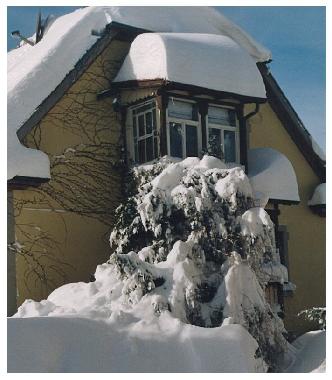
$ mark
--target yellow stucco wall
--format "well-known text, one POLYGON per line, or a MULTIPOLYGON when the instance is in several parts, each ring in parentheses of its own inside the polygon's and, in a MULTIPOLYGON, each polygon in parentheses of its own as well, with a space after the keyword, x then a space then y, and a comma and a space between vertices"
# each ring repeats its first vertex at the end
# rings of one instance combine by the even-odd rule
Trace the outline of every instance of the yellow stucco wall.
POLYGON ((121 177, 121 168, 118 164, 122 142, 120 115, 112 111, 112 98, 96 99, 98 93, 110 87, 110 82, 117 72, 129 48, 129 43, 122 41, 112 41, 99 57, 95 60, 81 77, 28 135, 25 142, 27 146, 42 150, 49 155, 51 163, 51 181, 37 189, 14 190, 15 223, 15 232, 19 245, 16 265, 17 275, 18 306, 27 298, 39 300, 44 298, 55 288, 67 282, 87 281, 95 271, 96 264, 104 262, 110 257, 109 236, 114 220, 114 211, 122 199, 121 177))
MULTIPOLYGON (((288 134, 269 104, 264 104, 257 115, 250 119, 249 148, 270 147, 282 152, 291 162, 295 170, 299 186, 300 204, 289 206, 280 204, 279 224, 286 225, 289 233, 288 249, 289 259, 289 269, 290 279, 297 287, 293 296, 285 298, 286 328, 292 331, 301 332, 311 327, 296 316, 297 312, 312 306, 325 306, 325 269, 326 233, 325 219, 314 214, 307 205, 308 200, 310 199, 315 188, 319 183, 319 179, 288 134)), ((248 106, 245 113, 253 109, 248 106)))

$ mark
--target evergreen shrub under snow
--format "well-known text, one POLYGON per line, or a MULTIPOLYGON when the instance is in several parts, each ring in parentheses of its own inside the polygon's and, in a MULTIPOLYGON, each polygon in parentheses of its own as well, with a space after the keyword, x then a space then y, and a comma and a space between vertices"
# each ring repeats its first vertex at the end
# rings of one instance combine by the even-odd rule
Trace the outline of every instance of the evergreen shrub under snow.
POLYGON ((109 240, 115 250, 107 263, 98 266, 95 275, 95 282, 87 284, 83 283, 68 284, 56 290, 45 300, 38 303, 28 300, 19 309, 17 317, 36 316, 77 315, 116 322, 120 327, 139 320, 142 331, 154 320, 165 320, 166 315, 181 323, 209 328, 234 324, 242 325, 256 340, 258 344, 255 356, 262 359, 273 369, 278 358, 286 349, 283 323, 265 300, 264 290, 269 280, 284 282, 287 278, 284 267, 280 264, 275 247, 274 227, 267 213, 261 207, 254 207, 252 191, 249 181, 242 168, 227 166, 215 157, 205 155, 202 159, 196 158, 175 161, 165 157, 154 163, 135 167, 130 174, 129 193, 127 201, 117 209, 117 222, 109 240))
POLYGON ((286 343, 282 334, 284 330, 281 321, 264 299, 264 289, 272 274, 271 268, 282 267, 277 261, 275 248, 274 227, 267 213, 261 208, 254 207, 250 182, 241 167, 229 167, 214 157, 206 156, 202 159, 188 158, 180 162, 172 162, 166 158, 152 165, 144 165, 133 169, 134 184, 127 202, 117 210, 117 223, 111 235, 111 244, 117 248, 109 263, 115 267, 120 279, 124 282, 125 296, 128 303, 139 302, 146 294, 158 294, 159 298, 154 307, 158 313, 167 310, 184 322, 203 327, 213 327, 231 323, 241 324, 252 334, 259 344, 257 355, 263 356, 267 363, 271 365, 278 355, 284 351, 286 343))

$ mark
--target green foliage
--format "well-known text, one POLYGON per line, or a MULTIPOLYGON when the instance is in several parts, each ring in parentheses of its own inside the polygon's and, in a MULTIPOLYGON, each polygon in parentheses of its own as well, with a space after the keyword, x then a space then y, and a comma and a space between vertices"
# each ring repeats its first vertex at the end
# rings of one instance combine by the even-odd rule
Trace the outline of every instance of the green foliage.
POLYGON ((316 323, 319 327, 320 330, 326 330, 326 308, 324 307, 312 307, 312 308, 304 310, 299 313, 298 312, 298 316, 303 317, 307 320, 316 323))

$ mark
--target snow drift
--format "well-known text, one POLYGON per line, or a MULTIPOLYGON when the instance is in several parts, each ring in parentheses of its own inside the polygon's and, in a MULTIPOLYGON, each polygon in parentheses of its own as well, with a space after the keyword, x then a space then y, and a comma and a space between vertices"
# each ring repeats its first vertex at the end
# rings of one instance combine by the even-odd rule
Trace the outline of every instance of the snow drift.
POLYGON ((167 314, 163 314, 160 318, 150 322, 148 328, 132 318, 131 323, 124 324, 124 318, 119 317, 120 323, 108 323, 102 320, 76 318, 50 318, 8 319, 8 372, 14 372, 261 372, 265 368, 261 359, 255 359, 255 352, 258 344, 242 326, 234 325, 210 329, 206 329, 186 324, 176 321, 167 314))
MULTIPOLYGON (((201 159, 195 157, 175 161, 166 157, 155 163, 134 168, 128 201, 117 209, 117 223, 111 235, 111 244, 117 247, 107 263, 97 266, 94 282, 67 284, 57 289, 45 300, 38 302, 27 300, 19 309, 14 318, 48 317, 89 318, 91 328, 103 325, 105 333, 109 334, 109 352, 116 358, 123 351, 131 352, 129 336, 137 336, 137 347, 141 348, 142 362, 149 361, 148 357, 153 350, 153 359, 174 347, 174 355, 185 346, 188 351, 187 337, 193 343, 189 352, 177 355, 185 362, 175 360, 171 371, 233 371, 235 363, 246 357, 245 364, 241 363, 236 371, 266 370, 268 366, 275 370, 278 357, 283 355, 287 345, 283 335, 285 331, 282 322, 265 300, 264 289, 270 280, 283 282, 285 278, 265 269, 269 264, 280 269, 283 274, 283 267, 277 259, 273 225, 267 213, 261 208, 253 207, 252 191, 248 178, 240 167, 228 166, 215 157, 205 156, 201 159), (217 364, 212 360, 215 349, 220 357, 217 364), (211 349, 204 353, 211 340, 211 349), (226 364, 231 353, 234 359, 226 364), (100 321, 99 325, 91 321, 100 321)), ((79 370, 76 355, 66 357, 66 370, 79 370)), ((73 344, 69 338, 59 342, 61 352, 67 352, 73 344)), ((9 326, 14 329, 24 325, 24 321, 10 321, 9 326)), ((43 322, 56 333, 58 321, 43 322)), ((31 344, 28 331, 22 338, 21 345, 31 344)), ((40 329, 37 321, 27 322, 27 328, 40 329)), ((111 371, 119 370, 112 358, 107 369, 111 371)), ((132 364, 131 371, 141 370, 140 364, 132 364)), ((10 358, 20 355, 14 346, 10 358)), ((54 368, 58 371, 63 364, 62 358, 54 368)), ((142 364, 145 371, 148 364, 142 364)), ((129 368, 121 367, 122 372, 129 368)))
POLYGON ((283 372, 299 373, 306 373, 310 372, 319 373, 326 372, 326 331, 318 330, 308 332, 302 335, 298 338, 292 343, 292 347, 294 354, 293 359, 291 363, 283 372))

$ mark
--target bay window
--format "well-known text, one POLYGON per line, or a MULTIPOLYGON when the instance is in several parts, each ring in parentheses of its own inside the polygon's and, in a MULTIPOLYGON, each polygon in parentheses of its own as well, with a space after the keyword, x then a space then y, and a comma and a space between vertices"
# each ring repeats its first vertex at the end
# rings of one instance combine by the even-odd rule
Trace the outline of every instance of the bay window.
POLYGON ((200 115, 198 102, 170 97, 167 104, 167 108, 159 109, 155 100, 150 100, 129 108, 131 112, 128 120, 127 139, 131 158, 137 163, 143 163, 151 161, 160 156, 160 144, 163 144, 163 153, 177 158, 196 157, 201 156, 203 148, 213 155, 227 162, 239 162, 239 124, 236 112, 233 107, 207 104, 200 108, 204 114, 200 115), (160 121, 161 111, 165 117, 160 121), (158 140, 161 135, 162 141, 158 140), (202 130, 205 135, 202 137, 202 130), (201 145, 204 140, 204 146, 201 145))

